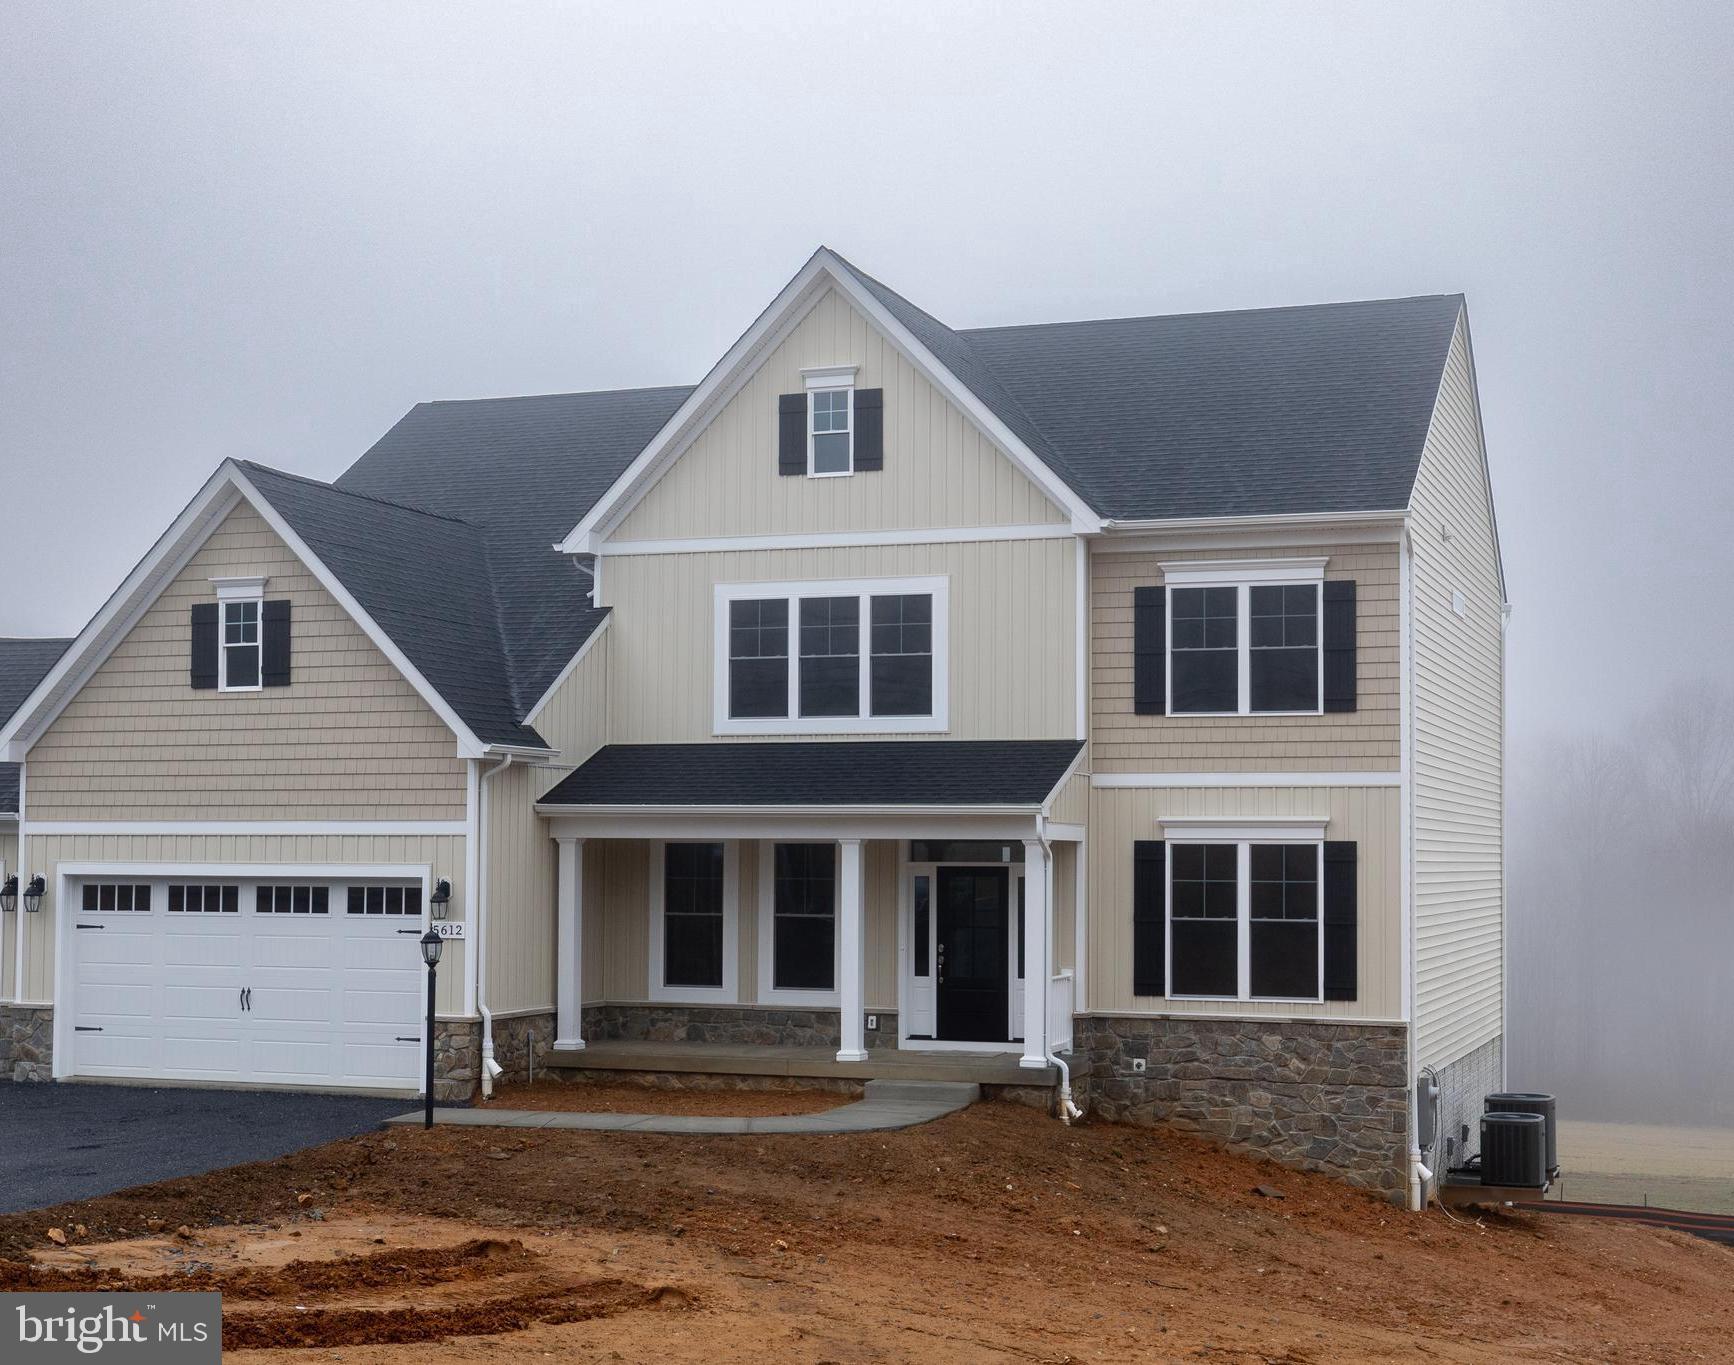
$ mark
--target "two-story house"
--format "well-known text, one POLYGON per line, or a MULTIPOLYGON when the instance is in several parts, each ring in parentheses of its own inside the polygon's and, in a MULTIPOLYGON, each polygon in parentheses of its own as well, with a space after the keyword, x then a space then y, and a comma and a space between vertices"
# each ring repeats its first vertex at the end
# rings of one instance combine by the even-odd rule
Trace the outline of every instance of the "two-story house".
POLYGON ((463 1094, 497 1068, 647 1066, 685 1048, 686 1070, 859 1077, 922 1053, 1027 1093, 1071 1076, 1079 1103, 1108 1119, 1174 1122, 1387 1192, 1419 1194, 1411 1086, 1424 1069, 1439 1077, 1452 1153, 1503 1070, 1503 587, 1463 299, 1451 297, 956 331, 821 249, 696 386, 419 405, 332 485, 228 461, 76 640, 39 646, 0 740, 22 776, 6 869, 43 893, 3 915, 6 1017, 51 1075, 414 1090, 422 1042, 416 937, 437 906, 455 928, 439 981, 442 1087, 463 1094))

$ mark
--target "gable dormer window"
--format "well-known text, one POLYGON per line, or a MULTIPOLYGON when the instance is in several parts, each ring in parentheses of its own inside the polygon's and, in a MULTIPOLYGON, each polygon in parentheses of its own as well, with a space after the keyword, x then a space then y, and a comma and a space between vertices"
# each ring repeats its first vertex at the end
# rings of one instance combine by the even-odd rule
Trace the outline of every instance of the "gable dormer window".
POLYGON ((857 388, 858 367, 850 365, 803 369, 803 391, 778 396, 778 475, 812 478, 834 478, 883 469, 884 454, 883 420, 884 390, 857 388))
POLYGON ((218 691, 258 691, 262 685, 263 661, 262 605, 265 580, 260 578, 213 579, 218 599, 220 638, 218 654, 218 691))
POLYGON ((809 475, 815 477, 852 474, 852 388, 816 389, 809 393, 809 475))

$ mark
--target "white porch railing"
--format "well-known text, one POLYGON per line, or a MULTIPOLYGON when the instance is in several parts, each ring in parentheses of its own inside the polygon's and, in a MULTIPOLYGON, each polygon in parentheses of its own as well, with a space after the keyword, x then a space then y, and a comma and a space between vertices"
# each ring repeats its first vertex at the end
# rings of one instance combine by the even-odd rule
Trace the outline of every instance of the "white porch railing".
POLYGON ((1074 975, 1072 969, 1063 969, 1049 979, 1047 995, 1047 1036, 1050 1050, 1055 1052, 1066 1051, 1073 1046, 1073 1021, 1075 994, 1074 975))

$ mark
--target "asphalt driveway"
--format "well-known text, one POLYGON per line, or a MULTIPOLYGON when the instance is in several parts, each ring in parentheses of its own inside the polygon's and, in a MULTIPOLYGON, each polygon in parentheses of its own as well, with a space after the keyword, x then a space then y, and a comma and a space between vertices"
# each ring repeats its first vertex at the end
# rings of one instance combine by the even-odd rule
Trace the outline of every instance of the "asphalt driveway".
POLYGON ((410 1103, 404 1099, 286 1092, 265 1092, 75 1084, 0 1084, 0 1212, 14 1212, 94 1196, 133 1186, 274 1157, 374 1129, 384 1119, 403 1112, 410 1103))

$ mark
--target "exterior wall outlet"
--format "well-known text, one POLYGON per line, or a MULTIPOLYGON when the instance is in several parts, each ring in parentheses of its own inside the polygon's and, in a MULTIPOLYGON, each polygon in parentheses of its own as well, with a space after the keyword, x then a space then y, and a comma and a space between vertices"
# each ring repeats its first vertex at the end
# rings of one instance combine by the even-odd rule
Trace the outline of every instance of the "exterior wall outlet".
POLYGON ((1143 1058, 1133 1058, 1131 1064, 1133 1073, 1145 1073, 1147 1066, 1147 1060, 1143 1058))
POLYGON ((866 1017, 866 1022, 865 1026, 868 1031, 878 1031, 878 1015, 869 1013, 866 1017))

